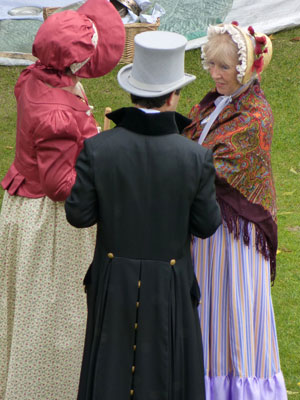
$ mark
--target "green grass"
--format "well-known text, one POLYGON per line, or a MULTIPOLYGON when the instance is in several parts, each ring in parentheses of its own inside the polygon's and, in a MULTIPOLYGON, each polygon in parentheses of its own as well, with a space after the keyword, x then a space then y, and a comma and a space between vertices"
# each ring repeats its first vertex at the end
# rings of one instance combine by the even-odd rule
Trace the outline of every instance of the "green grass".
MULTIPOLYGON (((292 38, 300 37, 300 28, 273 34, 273 43, 274 51, 273 58, 268 68, 263 75, 262 85, 273 110, 275 122, 272 157, 273 168, 276 185, 278 202, 279 251, 277 265, 277 277, 272 292, 276 319, 282 369, 284 374, 290 399, 300 399, 300 348, 299 344, 300 334, 300 155, 300 41, 291 41, 292 38)), ((0 67, 0 179, 4 176, 14 157, 16 113, 16 106, 13 91, 14 86, 18 76, 23 67, 0 67)), ((129 95, 122 91, 117 84, 116 76, 119 66, 113 72, 102 78, 83 81, 90 103, 95 106, 95 117, 102 125, 105 106, 109 106, 113 109, 130 105, 129 95)), ((202 69, 200 61, 200 50, 193 50, 186 53, 186 72, 197 74, 197 80, 182 91, 181 99, 178 111, 186 115, 192 106, 199 101, 212 85, 212 81, 202 69)), ((3 195, 4 190, 0 189, 0 203, 3 195)))
POLYGON ((272 161, 278 199, 278 219, 279 239, 278 270, 277 279, 272 292, 276 318, 282 368, 284 373, 287 387, 290 392, 289 399, 300 399, 300 387, 296 384, 300 382, 300 353, 299 349, 300 331, 300 185, 300 159, 299 155, 300 145, 300 41, 291 41, 291 39, 300 36, 300 28, 274 35, 274 54, 273 59, 265 75, 263 82, 266 95, 269 100, 273 110, 275 122, 275 128, 273 144, 272 161))

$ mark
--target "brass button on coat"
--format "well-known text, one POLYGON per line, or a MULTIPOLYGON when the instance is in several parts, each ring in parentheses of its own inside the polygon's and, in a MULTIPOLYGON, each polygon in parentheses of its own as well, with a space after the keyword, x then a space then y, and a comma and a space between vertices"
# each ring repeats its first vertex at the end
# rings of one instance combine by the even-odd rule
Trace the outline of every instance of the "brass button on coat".
POLYGON ((176 264, 176 260, 175 259, 171 259, 170 261, 170 265, 173 266, 176 264))
POLYGON ((132 373, 136 372, 135 371, 135 366, 132 366, 132 373))
POLYGON ((107 254, 108 258, 113 259, 114 258, 114 254, 113 253, 109 253, 107 254))
POLYGON ((130 390, 130 395, 133 396, 134 392, 134 390, 130 390))

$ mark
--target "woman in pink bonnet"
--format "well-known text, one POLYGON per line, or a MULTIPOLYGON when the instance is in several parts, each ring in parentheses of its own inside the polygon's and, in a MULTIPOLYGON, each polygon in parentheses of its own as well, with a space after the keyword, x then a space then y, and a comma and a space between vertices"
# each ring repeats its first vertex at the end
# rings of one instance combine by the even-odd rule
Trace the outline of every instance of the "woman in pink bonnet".
POLYGON ((69 194, 76 177, 74 166, 84 140, 98 133, 98 128, 79 78, 93 78, 105 75, 115 67, 122 55, 125 41, 125 31, 120 15, 108 0, 89 0, 76 11, 69 10, 56 13, 47 18, 38 31, 33 44, 33 55, 39 58, 37 62, 22 71, 15 87, 15 94, 17 102, 17 126, 15 159, 1 183, 5 191, 0 218, 0 316, 0 399, 5 400, 74 400, 77 395, 86 323, 86 303, 82 281, 93 255, 95 243, 95 229, 77 229, 68 224, 65 217, 64 202, 69 194))

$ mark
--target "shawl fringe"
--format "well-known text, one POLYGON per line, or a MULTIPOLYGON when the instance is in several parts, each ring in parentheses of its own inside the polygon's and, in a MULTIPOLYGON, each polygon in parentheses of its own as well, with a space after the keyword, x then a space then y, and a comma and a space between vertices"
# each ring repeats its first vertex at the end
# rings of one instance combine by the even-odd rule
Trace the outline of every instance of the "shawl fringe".
POLYGON ((276 275, 276 250, 270 241, 267 237, 262 229, 258 225, 235 212, 233 208, 224 201, 218 197, 218 201, 221 209, 222 218, 226 225, 230 233, 233 233, 234 237, 237 241, 241 236, 245 245, 249 246, 250 241, 249 228, 249 223, 254 224, 255 228, 255 242, 256 250, 262 254, 266 260, 270 260, 270 272, 271 282, 273 286, 276 275))

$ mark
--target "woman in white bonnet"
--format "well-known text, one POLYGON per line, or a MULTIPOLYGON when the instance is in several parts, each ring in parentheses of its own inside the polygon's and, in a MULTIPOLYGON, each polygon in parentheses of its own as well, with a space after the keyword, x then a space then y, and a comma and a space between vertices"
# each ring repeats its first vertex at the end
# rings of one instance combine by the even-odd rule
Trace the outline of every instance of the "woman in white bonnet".
POLYGON ((271 164, 271 146, 273 131, 273 120, 272 111, 260 86, 260 75, 270 62, 272 54, 272 43, 266 35, 255 33, 251 26, 247 31, 240 28, 236 23, 208 27, 208 40, 202 50, 203 64, 215 82, 215 89, 209 92, 189 113, 194 122, 184 131, 186 136, 213 150, 214 163, 217 175, 216 184, 217 197, 221 210, 223 223, 213 236, 205 240, 194 238, 193 249, 194 263, 201 290, 202 300, 199 309, 203 339, 206 391, 207 399, 262 400, 287 399, 284 379, 281 371, 270 285, 275 280, 277 240, 276 197, 271 164))

